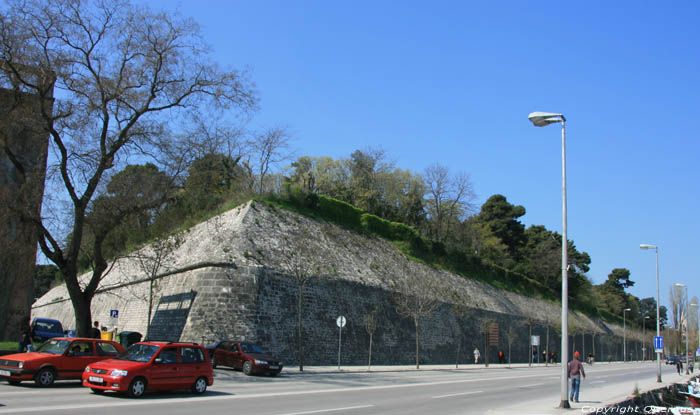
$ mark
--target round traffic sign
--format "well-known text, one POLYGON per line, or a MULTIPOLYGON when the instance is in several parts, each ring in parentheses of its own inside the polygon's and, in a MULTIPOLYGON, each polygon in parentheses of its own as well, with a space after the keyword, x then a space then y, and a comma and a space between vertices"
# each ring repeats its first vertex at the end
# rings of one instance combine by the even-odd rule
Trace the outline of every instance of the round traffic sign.
POLYGON ((346 318, 343 316, 339 316, 336 321, 338 327, 342 328, 343 327, 346 325, 346 318))

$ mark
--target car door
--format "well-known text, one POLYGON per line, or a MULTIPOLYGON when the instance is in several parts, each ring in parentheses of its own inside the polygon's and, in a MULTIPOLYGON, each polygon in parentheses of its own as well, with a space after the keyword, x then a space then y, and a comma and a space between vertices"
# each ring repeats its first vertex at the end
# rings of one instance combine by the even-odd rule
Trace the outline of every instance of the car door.
POLYGON ((192 386, 197 378, 203 371, 206 361, 201 348, 190 346, 180 346, 180 368, 181 378, 179 382, 182 388, 192 386))
POLYGON ((236 369, 242 369, 243 364, 244 360, 241 351, 241 347, 239 343, 235 342, 232 343, 231 352, 232 366, 236 369))
POLYGON ((220 344, 220 348, 216 349, 217 356, 217 360, 222 366, 232 367, 232 362, 230 350, 231 342, 225 341, 220 344))
POLYGON ((182 375, 179 373, 178 356, 178 347, 164 347, 159 352, 157 356, 155 357, 151 371, 151 378, 149 381, 149 386, 154 389, 163 389, 174 388, 178 382, 178 378, 182 375))
POLYGON ((71 379, 76 378, 80 378, 86 366, 98 360, 93 346, 93 342, 80 340, 72 342, 64 353, 60 361, 57 365, 58 377, 71 379))

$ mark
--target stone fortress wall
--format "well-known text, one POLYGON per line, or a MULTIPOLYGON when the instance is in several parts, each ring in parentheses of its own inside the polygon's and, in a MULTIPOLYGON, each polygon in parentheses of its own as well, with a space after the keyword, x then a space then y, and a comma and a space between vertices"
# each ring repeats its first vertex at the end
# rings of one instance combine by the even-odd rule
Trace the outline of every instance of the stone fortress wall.
MULTIPOLYGON (((285 236, 299 228, 310 230, 312 248, 333 271, 308 284, 303 292, 304 364, 337 365, 339 332, 335 319, 342 314, 348 322, 342 333, 341 363, 367 365, 369 337, 364 324, 364 316, 376 308, 377 327, 373 337, 372 364, 415 364, 415 332, 413 321, 399 316, 392 302, 391 279, 400 278, 406 260, 389 242, 363 235, 260 203, 250 202, 188 230, 184 243, 172 256, 169 272, 197 263, 214 262, 230 266, 213 266, 171 275, 158 279, 149 336, 154 339, 192 341, 205 344, 228 338, 257 342, 288 364, 297 364, 297 284, 288 274, 281 259, 294 247, 285 236)), ((509 334, 513 362, 529 361, 527 320, 533 321, 532 334, 539 335, 543 350, 547 332, 542 322, 560 319, 559 304, 522 296, 418 264, 429 277, 440 281, 441 305, 435 314, 420 323, 421 364, 448 364, 473 362, 472 351, 476 345, 484 355, 484 342, 479 325, 484 318, 499 322, 499 346, 489 348, 489 362, 497 362, 497 349, 508 354, 509 334), (453 306, 456 302, 468 311, 460 317, 456 317, 453 306)), ((121 260, 101 283, 101 291, 92 302, 93 318, 109 324, 109 309, 119 309, 118 330, 130 330, 146 333, 148 283, 133 261, 121 260)), ((586 328, 584 349, 581 334, 576 335, 576 349, 586 354, 594 350, 598 360, 621 359, 622 327, 599 324, 582 315, 574 314, 573 320, 577 326, 586 328)), ((64 286, 53 288, 33 305, 33 315, 59 318, 68 327, 74 327, 74 314, 64 286)), ((641 344, 631 341, 634 333, 627 329, 628 349, 641 358, 641 344)), ((560 340, 550 328, 550 349, 559 354, 560 340)))

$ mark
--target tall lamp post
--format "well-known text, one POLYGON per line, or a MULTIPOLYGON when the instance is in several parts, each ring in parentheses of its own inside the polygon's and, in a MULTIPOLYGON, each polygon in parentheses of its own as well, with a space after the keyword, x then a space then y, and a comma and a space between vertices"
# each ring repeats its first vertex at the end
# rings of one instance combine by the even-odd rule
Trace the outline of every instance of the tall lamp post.
POLYGON ((643 355, 643 361, 646 361, 646 353, 645 355, 646 349, 646 344, 647 346, 646 340, 646 336, 645 332, 646 326, 646 320, 651 318, 647 314, 644 318, 643 322, 642 320, 643 326, 643 349, 642 347, 643 355))
POLYGON ((631 310, 630 308, 627 308, 623 310, 623 362, 626 362, 626 317, 625 319, 626 314, 624 314, 628 311, 632 311, 631 310))
MULTIPOLYGON (((685 293, 685 306, 684 310, 685 318, 685 349, 686 369, 685 374, 688 375, 689 373, 688 362, 689 364, 688 351, 688 322, 688 292, 687 288, 689 288, 684 284, 676 283, 675 286, 684 289, 685 293)), ((682 328, 682 322, 681 325, 681 333, 683 333, 682 328)))
MULTIPOLYGON (((640 244, 640 248, 644 250, 654 249, 656 254, 656 336, 659 337, 661 336, 660 331, 660 320, 659 307, 660 302, 659 289, 659 270, 658 251, 658 247, 654 245, 644 244, 640 244)), ((656 351, 657 359, 657 382, 660 383, 662 382, 661 373, 661 351, 656 351)))
POLYGON ((562 148, 562 262, 561 266, 562 280, 561 340, 561 363, 560 392, 561 392, 559 408, 570 408, 568 397, 568 293, 568 263, 567 214, 566 169, 565 134, 565 124, 566 120, 563 114, 542 112, 533 112, 529 114, 528 118, 536 127, 543 127, 552 124, 561 123, 562 148))
POLYGON ((698 349, 700 349, 700 311, 697 303, 692 303, 688 306, 695 307, 696 311, 696 319, 698 327, 697 334, 698 332, 698 349))

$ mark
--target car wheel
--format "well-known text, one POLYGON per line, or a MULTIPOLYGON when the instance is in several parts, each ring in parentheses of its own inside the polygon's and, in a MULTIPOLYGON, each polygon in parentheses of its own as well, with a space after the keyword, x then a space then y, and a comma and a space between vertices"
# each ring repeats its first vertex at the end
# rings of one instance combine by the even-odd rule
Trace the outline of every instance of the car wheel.
POLYGON ((51 368, 42 368, 35 377, 35 382, 37 386, 46 387, 51 386, 54 382, 56 376, 55 371, 51 368))
POLYGON ((141 397, 144 393, 146 389, 146 381, 142 378, 135 378, 130 384, 128 388, 128 395, 133 398, 137 398, 141 397))
POLYGON ((21 381, 15 380, 8 380, 8 383, 11 385, 15 386, 20 385, 21 381))
POLYGON ((106 390, 94 388, 91 388, 92 393, 99 395, 103 394, 105 391, 106 390))
POLYGON ((196 394, 202 394, 206 392, 207 386, 207 379, 204 377, 199 377, 192 386, 191 391, 196 394))
POLYGON ((280 373, 278 372, 269 372, 269 376, 274 377, 278 375, 280 373))
POLYGON ((253 368, 252 367, 252 363, 249 361, 245 361, 243 365, 243 370, 244 374, 248 375, 252 375, 253 368))
POLYGON ((215 357, 211 357, 213 358, 211 359, 213 368, 217 368, 217 364, 216 359, 215 357))

